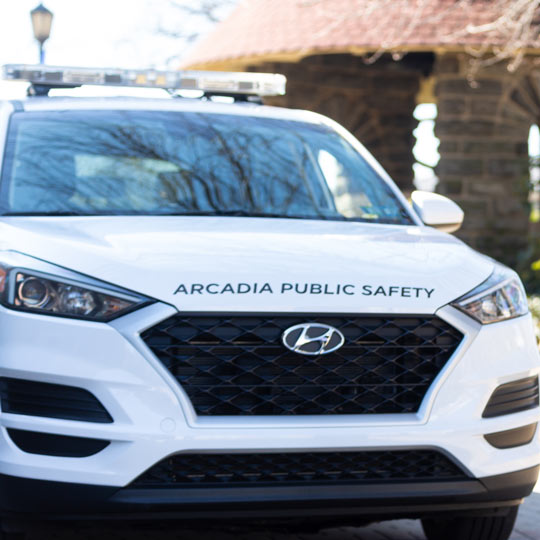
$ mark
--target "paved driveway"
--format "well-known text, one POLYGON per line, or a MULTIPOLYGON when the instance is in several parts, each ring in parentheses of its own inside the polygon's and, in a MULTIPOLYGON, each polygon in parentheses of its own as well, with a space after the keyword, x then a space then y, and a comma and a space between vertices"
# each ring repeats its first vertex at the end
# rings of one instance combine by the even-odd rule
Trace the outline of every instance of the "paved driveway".
MULTIPOLYGON (((259 530, 241 530, 215 531, 161 530, 147 528, 127 531, 116 529, 99 530, 73 529, 58 529, 47 531, 35 531, 30 536, 31 540, 105 540, 250 540, 425 540, 418 520, 399 520, 376 524, 360 528, 341 528, 322 531, 316 534, 291 534, 259 530)), ((540 540, 540 481, 536 487, 534 492, 521 507, 517 523, 510 540, 540 540)))

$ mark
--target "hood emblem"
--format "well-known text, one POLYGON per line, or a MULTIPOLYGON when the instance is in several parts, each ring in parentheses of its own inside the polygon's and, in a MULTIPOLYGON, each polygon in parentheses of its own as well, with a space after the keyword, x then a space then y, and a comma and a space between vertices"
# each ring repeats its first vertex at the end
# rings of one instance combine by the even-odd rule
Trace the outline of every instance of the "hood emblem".
POLYGON ((345 341, 343 334, 337 329, 328 325, 317 323, 305 323, 293 326, 285 330, 282 336, 283 344, 292 351, 300 354, 309 355, 321 355, 333 352, 342 347, 345 341))

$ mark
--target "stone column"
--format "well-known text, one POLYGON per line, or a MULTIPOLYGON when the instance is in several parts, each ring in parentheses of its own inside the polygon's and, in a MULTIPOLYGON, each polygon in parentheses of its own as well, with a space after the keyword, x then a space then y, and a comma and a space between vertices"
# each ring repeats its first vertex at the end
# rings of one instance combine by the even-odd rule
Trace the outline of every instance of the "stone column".
POLYGON ((440 140, 439 150, 441 158, 436 171, 440 181, 437 191, 452 198, 464 209, 465 215, 463 227, 457 234, 471 246, 511 265, 515 265, 520 251, 526 246, 528 230, 528 136, 530 127, 538 116, 538 90, 533 80, 527 73, 525 64, 519 73, 510 73, 504 65, 491 66, 478 73, 472 86, 468 81, 469 59, 466 55, 445 54, 438 57, 435 64, 436 92, 438 111, 435 133, 440 140))
POLYGON ((361 58, 346 54, 333 54, 307 57, 298 63, 284 63, 266 64, 253 70, 282 73, 287 76, 287 96, 267 100, 271 104, 310 110, 329 116, 351 131, 376 157, 402 190, 410 192, 412 188, 414 158, 412 152, 415 141, 412 131, 418 125, 413 116, 421 75, 422 63, 431 65, 432 59, 430 55, 421 55, 421 62, 414 54, 398 62, 385 57, 370 65, 366 64, 361 58))

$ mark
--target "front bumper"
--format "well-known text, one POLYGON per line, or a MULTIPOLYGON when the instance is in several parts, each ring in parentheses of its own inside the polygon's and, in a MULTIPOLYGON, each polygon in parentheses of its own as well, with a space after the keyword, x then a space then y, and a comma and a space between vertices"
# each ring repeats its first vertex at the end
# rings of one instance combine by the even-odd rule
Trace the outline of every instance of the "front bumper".
POLYGON ((75 519, 147 519, 155 517, 172 519, 197 520, 206 517, 214 519, 251 519, 280 518, 285 519, 308 518, 312 521, 324 521, 336 518, 374 519, 378 517, 393 518, 417 518, 442 514, 496 513, 507 507, 516 505, 531 492, 537 480, 540 466, 524 470, 490 477, 457 482, 436 482, 420 485, 413 483, 396 483, 355 486, 325 486, 308 489, 294 486, 266 488, 176 489, 148 490, 34 480, 0 475, 0 515, 12 519, 52 520, 75 519))
MULTIPOLYGON (((539 408, 494 418, 482 419, 482 412, 494 389, 501 384, 540 373, 530 316, 483 327, 451 307, 443 308, 437 314, 464 334, 464 341, 432 385, 416 414, 273 417, 198 417, 182 389, 139 337, 141 332, 176 312, 172 307, 156 303, 108 324, 49 317, 0 309, 0 338, 3 352, 0 364, 0 376, 82 387, 94 394, 114 419, 114 423, 104 424, 0 413, 0 474, 5 475, 1 486, 20 485, 75 487, 88 498, 93 489, 102 494, 97 498, 122 512, 138 509, 178 510, 178 505, 199 506, 235 504, 249 505, 283 505, 286 513, 289 500, 307 508, 323 506, 360 508, 376 509, 368 500, 373 499, 382 514, 384 509, 426 511, 433 506, 443 508, 515 503, 530 492, 540 459, 540 436, 524 446, 502 450, 492 447, 483 436, 539 422, 539 408), (450 456, 471 479, 460 482, 377 484, 312 490, 277 487, 260 491, 234 491, 240 488, 201 491, 194 490, 132 490, 128 487, 139 475, 164 458, 179 453, 337 451, 434 448, 450 456), (13 429, 111 441, 104 451, 80 459, 23 453, 10 438, 6 430, 13 429), (511 485, 517 483, 507 474, 527 470, 533 471, 514 493, 490 488, 490 478, 504 479, 511 485), (32 340, 26 333, 32 328, 32 340)), ((22 511, 17 505, 10 504, 4 510, 22 511)), ((77 500, 72 493, 65 501, 77 500)))
POLYGON ((15 520, 112 519, 169 519, 198 520, 202 518, 243 520, 308 518, 312 522, 349 518, 351 522, 378 518, 418 518, 437 515, 478 513, 483 515, 501 512, 507 507, 516 505, 531 492, 538 477, 539 466, 524 470, 490 477, 457 482, 436 482, 420 485, 413 483, 396 483, 355 486, 325 486, 307 489, 302 487, 196 489, 175 489, 147 490, 33 480, 0 475, 0 505, 2 517, 15 520))

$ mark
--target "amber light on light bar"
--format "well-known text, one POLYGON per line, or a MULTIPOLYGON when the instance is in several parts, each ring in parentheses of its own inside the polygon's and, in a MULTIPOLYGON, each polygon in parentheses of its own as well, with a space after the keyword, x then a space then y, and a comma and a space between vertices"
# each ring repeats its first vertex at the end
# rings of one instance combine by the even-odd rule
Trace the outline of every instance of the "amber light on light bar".
POLYGON ((213 92, 220 93, 265 96, 285 95, 286 77, 278 74, 228 72, 196 71, 160 71, 151 69, 143 70, 128 70, 109 68, 94 68, 60 67, 37 65, 4 65, 3 70, 3 78, 8 80, 27 81, 33 84, 53 87, 91 85, 162 88, 170 90, 197 90, 209 93, 213 92))

